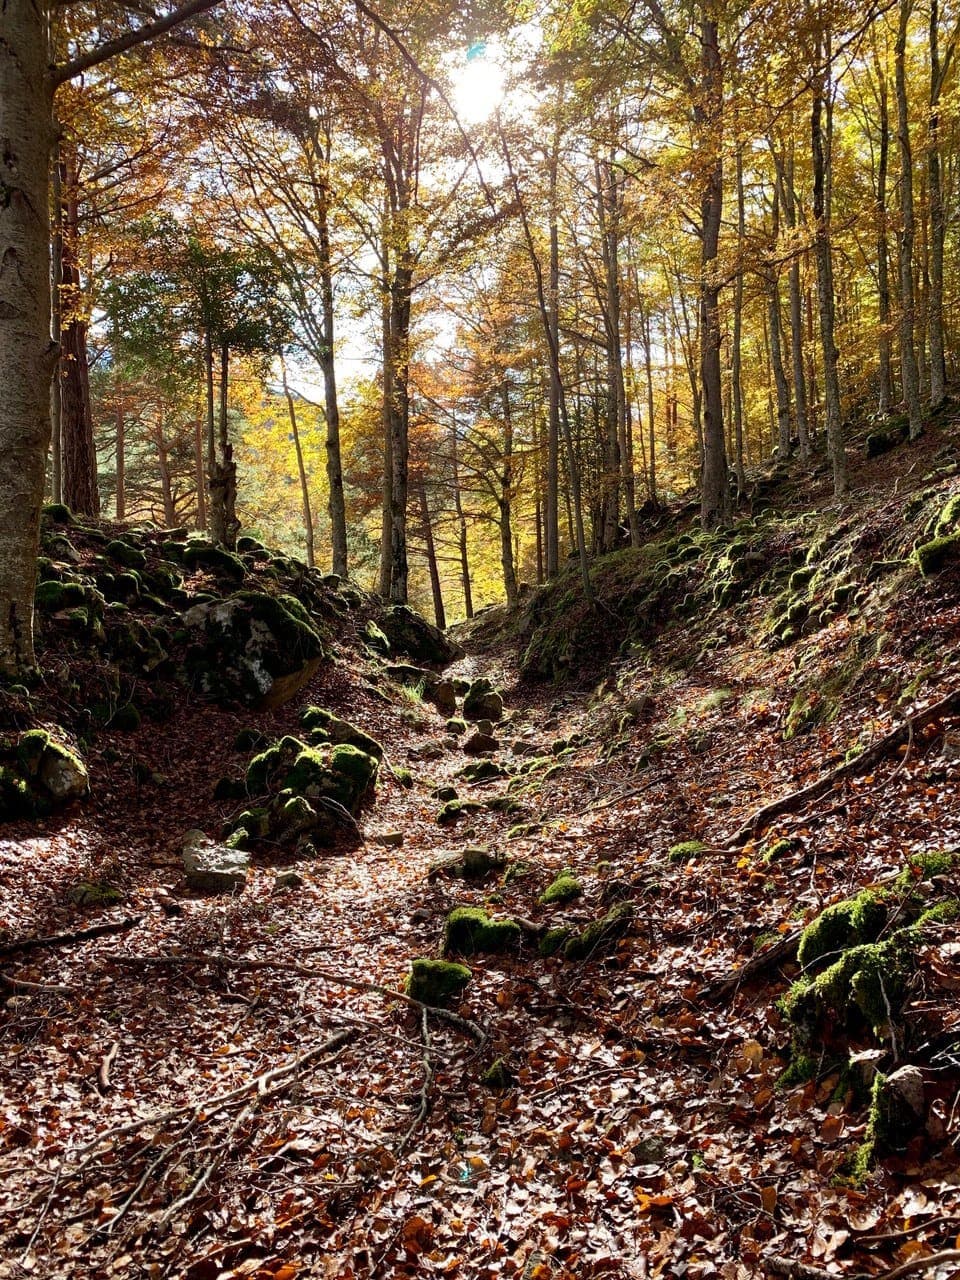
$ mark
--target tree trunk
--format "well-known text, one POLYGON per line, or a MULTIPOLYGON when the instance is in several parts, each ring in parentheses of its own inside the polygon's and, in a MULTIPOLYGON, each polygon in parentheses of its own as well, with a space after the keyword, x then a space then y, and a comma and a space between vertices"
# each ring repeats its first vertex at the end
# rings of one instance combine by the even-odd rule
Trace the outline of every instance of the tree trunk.
POLYGON ((877 276, 879 332, 879 380, 878 411, 884 418, 890 415, 893 399, 892 351, 891 344, 891 303, 889 279, 889 248, 887 230, 886 190, 888 173, 890 133, 887 80, 880 57, 876 56, 876 68, 878 85, 879 135, 876 204, 877 228, 877 276))
POLYGON ((743 144, 738 142, 736 149, 737 235, 738 256, 734 292, 731 373, 734 434, 734 463, 739 496, 745 493, 746 487, 744 464, 744 422, 742 372, 742 346, 744 279, 744 256, 746 231, 743 171, 743 144))
MULTIPOLYGON (((53 220, 51 246, 51 306, 52 310, 51 333, 60 337, 62 323, 61 290, 63 280, 62 262, 63 256, 63 201, 60 160, 59 123, 54 119, 55 138, 52 157, 52 200, 53 220)), ((59 375, 50 379, 50 409, 52 434, 51 447, 51 485, 53 502, 63 503, 62 445, 62 423, 60 379, 59 375)))
POLYGON ((22 675, 34 669, 33 609, 46 457, 50 441, 50 382, 58 353, 50 334, 49 213, 49 165, 52 98, 47 82, 48 65, 44 8, 32 0, 4 0, 4 38, 0 43, 0 270, 0 385, 3 389, 3 414, 0 420, 0 673, 22 675))
POLYGON ((835 308, 832 261, 830 191, 831 183, 832 115, 829 85, 830 52, 828 36, 824 36, 824 47, 818 43, 817 60, 821 67, 814 85, 811 119, 811 133, 813 168, 813 213, 815 225, 815 253, 817 269, 819 325, 823 358, 824 400, 828 451, 832 463, 835 495, 840 496, 847 492, 848 486, 838 367, 839 354, 835 338, 835 308), (824 129, 824 100, 825 88, 828 96, 826 107, 826 137, 824 129))
POLYGON ((164 434, 164 421, 162 409, 158 411, 154 429, 154 441, 157 453, 158 469, 161 485, 161 491, 164 513, 164 521, 167 528, 173 528, 176 523, 176 513, 173 495, 168 452, 164 434))
POLYGON ((285 360, 281 351, 280 362, 282 385, 288 408, 288 414, 295 451, 301 492, 306 548, 306 563, 312 569, 315 565, 314 526, 310 497, 309 482, 305 466, 294 399, 288 384, 285 360))
POLYGON ((425 481, 421 475, 417 485, 428 566, 436 626, 442 630, 447 627, 433 531, 427 496, 425 481))
POLYGON ((205 471, 203 455, 203 424, 201 418, 197 417, 194 426, 194 466, 197 497, 197 530, 205 531, 207 527, 207 507, 205 485, 205 471))
POLYGON ((392 573, 391 564, 392 486, 393 480, 391 413, 390 407, 393 399, 393 375, 391 315, 389 279, 389 242, 385 218, 383 234, 383 275, 381 280, 382 412, 383 455, 381 540, 378 590, 381 597, 389 599, 392 573))
POLYGON ((603 163, 595 159, 598 219, 600 228, 605 282, 604 322, 606 334, 606 389, 603 476, 601 488, 602 523, 600 545, 602 552, 616 549, 619 537, 619 502, 621 459, 621 435, 623 371, 621 348, 621 303, 619 273, 619 191, 612 158, 603 163))
POLYGON ((62 203, 60 218, 61 233, 60 292, 60 423, 63 473, 62 477, 63 499, 72 510, 80 514, 95 516, 99 514, 96 455, 94 447, 87 352, 87 317, 79 264, 79 181, 75 149, 61 143, 59 184, 62 203))
POLYGON ((504 419, 503 468, 500 480, 500 491, 497 498, 503 579, 507 606, 512 610, 519 604, 519 593, 514 560, 512 522, 513 485, 513 424, 508 385, 504 381, 500 388, 504 419))
POLYGON ((559 459, 561 378, 559 360, 559 243, 557 197, 560 131, 555 131, 549 171, 549 261, 546 324, 549 355, 548 419, 547 432, 547 461, 545 507, 546 575, 549 580, 559 572, 559 459))
POLYGON ((115 388, 116 401, 115 406, 115 436, 116 472, 115 516, 118 522, 122 522, 126 517, 125 486, 125 411, 122 384, 118 378, 115 388))
MULTIPOLYGON (((317 208, 319 239, 322 321, 322 342, 320 366, 324 382, 324 398, 326 425, 326 469, 328 481, 328 506, 331 534, 332 572, 344 578, 348 573, 347 532, 340 435, 340 419, 334 354, 335 316, 333 289, 333 275, 329 227, 329 188, 328 169, 330 157, 330 140, 328 132, 323 158, 324 167, 317 194, 317 208)), ((309 528, 308 555, 312 566, 312 522, 309 528)), ((309 512, 309 502, 305 499, 305 513, 309 512)))
POLYGON ((927 161, 930 214, 930 280, 928 308, 930 391, 929 400, 931 411, 939 410, 946 398, 945 340, 943 315, 945 225, 941 168, 939 107, 944 78, 939 49, 939 0, 931 0, 929 24, 930 80, 930 102, 927 161))
POLYGON ((465 613, 466 619, 471 619, 474 615, 467 543, 467 524, 462 502, 458 456, 458 441, 456 420, 453 425, 451 461, 452 465, 453 489, 458 535, 458 547, 465 613))
MULTIPOLYGON (((794 388, 794 401, 801 460, 806 462, 810 455, 810 427, 807 392, 807 381, 804 363, 804 339, 801 259, 796 250, 791 257, 788 276, 791 359, 794 388)), ((778 176, 781 203, 786 224, 793 240, 798 224, 796 196, 794 188, 794 164, 793 143, 791 139, 787 158, 782 161, 778 158, 778 176)))
MULTIPOLYGON (((777 447, 779 459, 784 462, 788 459, 790 451, 790 409, 789 390, 783 361, 778 268, 772 263, 767 280, 769 329, 768 338, 769 358, 776 389, 777 415, 777 447)), ((772 227, 771 240, 775 248, 779 240, 780 203, 778 190, 775 185, 773 197, 772 227)))
POLYGON ((701 17, 701 86, 704 100, 696 106, 695 113, 706 178, 701 195, 701 272, 699 305, 700 377, 703 399, 703 460, 701 490, 701 523, 706 530, 726 523, 729 515, 729 489, 724 435, 719 304, 721 285, 717 267, 723 188, 722 142, 723 76, 717 21, 705 14, 701 17))
POLYGON ((390 599, 395 603, 406 604, 408 597, 408 565, 406 524, 408 492, 409 434, 409 353, 412 277, 412 261, 409 247, 401 250, 391 287, 392 393, 389 409, 392 472, 391 477, 391 572, 390 599))
POLYGON ((923 432, 923 422, 915 339, 915 290, 913 260, 915 232, 912 149, 909 128, 909 114, 906 85, 905 60, 907 29, 914 0, 900 0, 895 59, 895 86, 898 122, 898 137, 901 165, 900 184, 901 226, 899 260, 900 304, 900 359, 904 401, 909 423, 909 438, 915 441, 923 432))

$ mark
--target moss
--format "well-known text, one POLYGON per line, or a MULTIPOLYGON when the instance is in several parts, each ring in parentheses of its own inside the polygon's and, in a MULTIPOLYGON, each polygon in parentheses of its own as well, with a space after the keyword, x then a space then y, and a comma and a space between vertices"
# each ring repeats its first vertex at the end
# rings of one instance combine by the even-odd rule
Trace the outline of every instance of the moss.
POLYGON ((300 743, 301 750, 283 779, 283 785, 296 793, 310 798, 321 797, 336 801, 355 816, 368 789, 375 784, 379 765, 372 756, 348 744, 337 745, 330 754, 300 743))
POLYGON ((42 613, 55 613, 66 609, 80 607, 86 602, 86 591, 82 584, 73 582, 62 583, 55 581, 46 581, 37 584, 35 592, 35 607, 42 613))
POLYGON ((490 759, 482 759, 465 764, 457 773, 457 777, 462 778, 469 783, 477 783, 496 779, 505 775, 505 769, 490 759))
POLYGON ((633 903, 621 902, 616 904, 600 919, 591 923, 579 933, 567 939, 563 947, 564 958, 570 960, 585 960, 598 955, 606 954, 615 949, 616 943, 628 932, 634 917, 633 903))
POLYGON ((510 1070, 502 1057, 498 1057, 486 1070, 481 1077, 481 1083, 491 1090, 500 1091, 510 1089, 515 1082, 513 1074, 510 1070))
POLYGON ((283 754, 279 742, 268 748, 263 752, 257 755, 251 760, 246 773, 246 785, 248 793, 252 795, 261 794, 267 790, 271 779, 281 765, 283 758, 283 754))
POLYGON ((539 954, 546 958, 555 954, 563 948, 566 943, 576 933, 571 926, 560 926, 549 929, 539 941, 539 954))
POLYGON ((452 825, 470 813, 482 810, 484 806, 481 802, 455 799, 446 802, 437 814, 436 821, 440 826, 452 825))
MULTIPOLYGON (((246 567, 239 557, 222 548, 198 541, 189 543, 183 550, 181 559, 184 566, 189 572, 202 568, 239 582, 245 578, 246 567)), ((164 544, 164 555, 168 553, 164 544)))
POLYGON ((125 541, 118 539, 114 539, 106 544, 104 549, 106 554, 119 564, 129 569, 140 569, 146 566, 146 556, 140 549, 125 541))
POLYGON ((510 918, 492 920, 482 908, 465 906, 454 909, 447 918, 444 933, 443 949, 445 954, 456 953, 467 955, 482 953, 503 953, 517 948, 521 940, 520 926, 510 918))
POLYGON ((564 870, 557 876, 541 895, 539 900, 541 905, 549 905, 564 904, 581 896, 583 891, 581 884, 569 870, 564 870))
POLYGON ((349 722, 322 708, 310 705, 301 714, 301 723, 311 734, 311 741, 327 741, 338 744, 347 744, 355 747, 378 760, 382 759, 383 749, 379 742, 349 722))
POLYGON ((141 721, 140 712, 133 703, 127 702, 116 709, 109 721, 108 727, 122 731, 133 731, 140 727, 141 721))
POLYGON ((301 607, 300 616, 295 615, 285 604, 293 597, 274 597, 264 592, 240 591, 230 598, 242 602, 250 612, 253 618, 264 623, 278 640, 281 648, 301 663, 323 656, 324 651, 322 641, 309 617, 301 607))
POLYGON ((803 969, 810 969, 827 957, 833 957, 851 947, 874 941, 879 937, 887 922, 888 908, 882 896, 878 891, 865 890, 853 898, 828 907, 803 931, 798 950, 798 961, 803 969))
POLYGON ((225 838, 224 843, 226 848, 244 850, 248 849, 251 838, 250 834, 247 828, 241 826, 237 828, 225 838))
POLYGON ((952 564, 960 563, 960 533, 939 537, 916 547, 914 557, 921 573, 925 577, 932 576, 952 564))
POLYGON ((124 894, 118 889, 106 883, 100 882, 83 881, 71 887, 68 892, 69 899, 74 905, 86 907, 102 907, 114 905, 123 901, 124 894))
POLYGON ((412 788, 414 781, 412 773, 408 768, 401 767, 394 770, 394 776, 398 784, 403 788, 408 789, 412 788))
POLYGON ((445 728, 448 733, 454 736, 459 736, 466 732, 467 724, 465 720, 459 717, 452 717, 446 721, 445 728))
POLYGON ((761 861, 765 864, 770 864, 786 856, 794 847, 794 840, 787 838, 779 838, 764 844, 761 853, 761 861))
POLYGON ((782 1009, 795 1028, 795 1043, 803 1050, 830 1022, 842 1025, 861 1022, 879 1034, 899 1009, 913 964, 916 941, 915 930, 901 930, 882 942, 864 943, 845 951, 839 959, 814 979, 804 978, 796 982, 782 1002, 782 1009))
POLYGON ((934 534, 939 537, 956 528, 960 522, 960 490, 949 498, 939 513, 934 526, 934 534))
POLYGON ((450 1000, 460 996, 472 977, 472 972, 466 965, 442 960, 421 958, 411 961, 411 972, 406 982, 406 993, 410 998, 428 1005, 441 1006, 450 1000))
POLYGON ((16 750, 16 758, 20 771, 28 777, 37 777, 42 759, 51 742, 50 734, 46 730, 35 729, 24 732, 18 740, 16 750))
POLYGON ((442 785, 434 788, 431 794, 437 799, 444 802, 458 799, 458 792, 456 788, 450 785, 442 785))
POLYGON ((239 731, 234 739, 233 746, 235 751, 244 752, 255 750, 264 744, 266 738, 262 731, 254 728, 244 728, 239 731))
POLYGON ((371 650, 382 656, 389 655, 391 646, 389 640, 381 628, 371 619, 365 625, 361 635, 371 650))
POLYGON ((77 523, 76 518, 66 504, 54 502, 44 505, 41 512, 41 516, 44 523, 73 525, 77 523))
POLYGON ((485 802, 488 810, 509 815, 521 815, 529 812, 528 807, 514 797, 507 795, 493 797, 485 802))
POLYGON ((703 852, 707 847, 703 842, 694 839, 677 843, 671 846, 667 853, 668 861, 673 863, 686 862, 691 860, 703 852))
POLYGON ((777 1089, 785 1089, 805 1084, 815 1079, 819 1069, 818 1059, 808 1054, 798 1053, 792 1059, 788 1066, 777 1079, 776 1085, 777 1089))
POLYGON ((312 830, 318 826, 318 816, 315 810, 303 796, 295 795, 285 801, 281 807, 278 816, 279 831, 286 837, 312 830))
POLYGON ((465 720, 473 721, 487 719, 495 722, 501 720, 503 713, 503 701, 501 695, 495 691, 489 679, 482 677, 473 681, 464 696, 462 712, 465 720))
POLYGON ((523 839, 539 833, 543 828, 543 824, 537 820, 532 822, 518 823, 507 830, 505 838, 508 840, 523 839))
POLYGON ((265 839, 270 833, 270 810, 263 806, 255 806, 241 812, 235 820, 233 826, 234 831, 245 830, 249 833, 249 838, 265 839))
POLYGON ((901 892, 911 892, 918 882, 927 881, 936 876, 947 874, 957 865, 957 854, 944 851, 927 851, 910 856, 904 868, 894 883, 894 888, 901 892))

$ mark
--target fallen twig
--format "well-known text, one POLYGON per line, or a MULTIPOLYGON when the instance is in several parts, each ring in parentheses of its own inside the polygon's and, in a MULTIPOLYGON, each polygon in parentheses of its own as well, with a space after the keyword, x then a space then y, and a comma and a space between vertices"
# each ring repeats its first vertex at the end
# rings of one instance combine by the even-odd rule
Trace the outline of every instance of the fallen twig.
POLYGON ((185 953, 165 956, 141 957, 116 953, 107 957, 111 962, 136 967, 199 964, 244 972, 271 970, 291 973, 302 977, 315 978, 352 989, 374 993, 405 1004, 416 1010, 426 1009, 429 1013, 465 1032, 482 1044, 488 1039, 487 1034, 477 1023, 440 1006, 428 1005, 409 996, 405 993, 376 983, 347 976, 325 968, 304 966, 278 960, 241 960, 226 956, 221 953, 185 953))
POLYGON ((104 1055, 99 1065, 97 1073, 97 1083, 100 1093, 106 1093, 113 1087, 110 1078, 110 1071, 119 1051, 120 1041, 113 1041, 104 1055))
POLYGON ((0 972, 0 984, 14 990, 30 993, 43 992, 67 995, 74 994, 75 988, 67 985, 38 983, 12 977, 4 972, 0 972))
MULTIPOLYGON (((878 1276, 860 1272, 850 1276, 846 1280, 898 1280, 905 1276, 925 1272, 948 1262, 960 1262, 960 1248, 942 1251, 920 1258, 914 1258, 878 1276)), ((777 1255, 768 1255, 763 1259, 766 1269, 776 1275, 785 1277, 789 1280, 837 1280, 836 1274, 814 1266, 777 1255)))
POLYGON ((397 1154, 401 1154, 428 1114, 430 1102, 430 1092, 434 1077, 434 1072, 431 1057, 431 1045, 427 1007, 421 1009, 421 1034, 423 1045, 423 1053, 422 1060, 424 1077, 419 1094, 419 1105, 417 1113, 397 1149, 397 1154))
POLYGON ((794 959, 803 930, 798 928, 760 952, 752 956, 741 966, 723 978, 709 984, 700 991, 698 998, 705 1001, 716 1000, 728 994, 748 980, 776 965, 794 959))
POLYGON ((0 957, 21 951, 70 945, 94 938, 127 931, 142 922, 144 916, 140 915, 83 929, 49 936, 24 938, 0 944, 0 957))
POLYGON ((903 722, 854 758, 836 767, 816 781, 761 807, 730 837, 728 843, 736 846, 757 835, 779 816, 801 810, 809 802, 815 800, 845 779, 867 772, 887 754, 903 743, 912 739, 918 729, 944 715, 960 711, 960 690, 954 690, 921 712, 905 715, 903 722))

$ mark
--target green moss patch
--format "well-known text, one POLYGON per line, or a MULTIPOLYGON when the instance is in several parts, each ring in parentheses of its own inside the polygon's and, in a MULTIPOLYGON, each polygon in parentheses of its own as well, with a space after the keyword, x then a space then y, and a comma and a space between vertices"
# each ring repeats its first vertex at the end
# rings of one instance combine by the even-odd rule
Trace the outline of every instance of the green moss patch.
POLYGON ((960 534, 949 534, 932 540, 917 546, 914 553, 914 557, 921 573, 925 577, 933 576, 950 566, 960 564, 960 534))
POLYGON ((582 961, 608 954, 614 950, 620 939, 626 935, 632 924, 634 916, 633 904, 628 902, 614 904, 606 914, 566 940, 563 946, 564 959, 575 961, 582 961))
POLYGON ((580 881, 568 870, 563 870, 541 894, 539 901, 544 906, 555 905, 567 903, 581 896, 583 891, 580 881))
POLYGON ((668 860, 673 863, 688 862, 704 852, 707 847, 703 842, 694 839, 676 843, 670 847, 667 854, 668 860))
POLYGON ((310 705, 301 714, 301 724, 310 732, 311 742, 328 742, 353 746, 377 760, 382 760, 383 748, 377 740, 349 722, 322 708, 310 705))
POLYGON ((460 997, 472 977, 472 972, 466 965, 437 959, 420 958, 411 961, 411 972, 406 982, 406 993, 410 998, 432 1006, 442 1006, 452 1000, 460 997))
POLYGON ((798 961, 803 969, 813 968, 823 959, 832 958, 851 947, 877 940, 885 927, 888 917, 888 907, 880 892, 866 890, 855 897, 828 907, 804 930, 798 947, 798 961))
POLYGON ((443 949, 445 954, 455 953, 465 955, 481 953, 502 953, 516 949, 522 940, 520 926, 512 919, 491 919, 482 908, 465 906, 454 909, 447 918, 444 934, 443 949))

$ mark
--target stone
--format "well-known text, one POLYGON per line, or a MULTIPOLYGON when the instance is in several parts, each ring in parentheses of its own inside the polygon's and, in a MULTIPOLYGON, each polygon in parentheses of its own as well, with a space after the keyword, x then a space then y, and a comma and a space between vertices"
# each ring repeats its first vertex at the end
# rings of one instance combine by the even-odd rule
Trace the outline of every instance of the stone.
POLYGON ((374 835, 368 838, 374 843, 386 848, 398 848, 403 846, 404 840, 404 834, 400 831, 386 831, 374 835))
POLYGON ((476 732, 462 744, 462 749, 465 754, 472 755, 481 755, 493 753, 498 750, 500 744, 496 738, 488 734, 476 732))
POLYGON ((394 651, 407 654, 416 661, 440 665, 446 665, 462 654, 462 650, 440 630, 407 606, 396 605, 386 609, 380 620, 380 626, 394 651))
POLYGON ((375 739, 349 722, 322 708, 310 705, 301 714, 301 724, 311 732, 311 741, 320 742, 327 741, 338 744, 348 744, 356 747, 379 761, 383 755, 383 748, 375 739))
POLYGON ((89 777, 86 767, 80 759, 66 748, 53 741, 48 741, 41 757, 38 776, 40 782, 58 806, 62 806, 87 795, 89 791, 89 777))
POLYGON ((504 953, 518 948, 522 937, 520 927, 515 920, 509 918, 491 919, 482 908, 467 906, 454 909, 448 916, 445 927, 443 946, 444 954, 457 953, 464 955, 471 955, 479 953, 504 953))
POLYGON ((251 859, 248 853, 213 841, 201 830, 192 830, 186 835, 182 856, 188 888, 198 892, 210 894, 234 893, 244 890, 251 859))
POLYGON ((462 712, 464 719, 472 721, 486 720, 497 722, 503 718, 503 701, 501 695, 494 690, 489 680, 485 678, 480 678, 472 682, 464 698, 462 712))
POLYGON ((423 958, 411 961, 411 971, 406 984, 406 993, 411 999, 433 1006, 440 1006, 460 996, 472 977, 472 972, 467 966, 443 960, 423 958))
POLYGON ((190 684, 220 702, 239 702, 265 709, 276 707, 293 697, 315 673, 325 652, 319 633, 279 599, 261 592, 240 592, 225 599, 197 604, 182 616, 191 642, 184 663, 184 676, 190 684))
POLYGON ((274 893, 299 889, 304 885, 305 881, 303 877, 294 870, 286 870, 277 874, 274 880, 273 889, 274 893))
POLYGON ((452 717, 456 711, 457 707, 456 695, 453 683, 448 680, 440 680, 429 689, 429 694, 425 694, 441 714, 447 717, 452 717))

